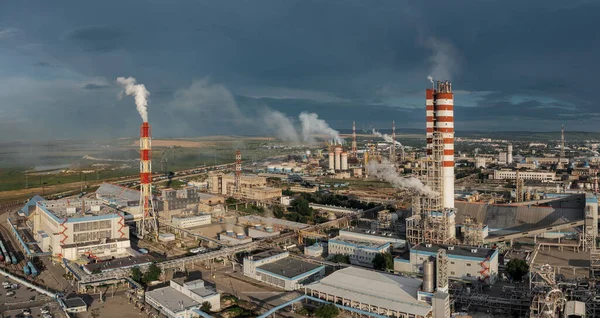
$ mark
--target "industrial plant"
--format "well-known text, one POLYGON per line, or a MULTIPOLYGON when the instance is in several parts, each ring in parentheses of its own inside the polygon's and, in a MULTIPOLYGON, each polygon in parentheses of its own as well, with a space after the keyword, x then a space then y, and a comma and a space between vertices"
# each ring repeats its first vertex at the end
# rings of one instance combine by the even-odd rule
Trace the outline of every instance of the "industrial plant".
POLYGON ((97 292, 108 286, 127 286, 139 302, 148 305, 155 313, 169 317, 207 317, 226 309, 239 286, 254 286, 258 293, 296 292, 300 296, 258 311, 261 318, 289 308, 310 308, 331 303, 344 312, 371 317, 467 317, 475 313, 496 317, 600 317, 600 300, 595 281, 600 273, 600 253, 598 249, 598 160, 579 163, 566 151, 564 127, 554 155, 531 156, 534 146, 515 141, 498 141, 455 138, 453 83, 439 80, 425 90, 424 142, 407 145, 399 142, 394 119, 388 134, 373 129, 371 133, 357 135, 355 122, 347 136, 330 130, 325 142, 289 146, 285 155, 258 161, 242 157, 249 149, 232 149, 230 164, 206 166, 167 175, 153 171, 151 130, 148 118, 145 88, 133 79, 121 79, 127 93, 135 96, 142 120, 139 143, 139 179, 135 184, 102 183, 94 193, 56 199, 34 196, 9 222, 13 243, 8 250, 0 243, 1 258, 8 264, 20 264, 15 254, 17 247, 28 262, 19 274, 33 279, 42 273, 29 261, 40 256, 62 266, 79 293, 97 292), (161 274, 149 281, 135 277, 134 271, 149 271, 154 267, 161 274), (478 147, 468 153, 457 150, 466 144, 478 147), (194 270, 203 273, 202 279, 188 278, 194 270), (513 264, 521 264, 525 269, 516 273, 513 264))

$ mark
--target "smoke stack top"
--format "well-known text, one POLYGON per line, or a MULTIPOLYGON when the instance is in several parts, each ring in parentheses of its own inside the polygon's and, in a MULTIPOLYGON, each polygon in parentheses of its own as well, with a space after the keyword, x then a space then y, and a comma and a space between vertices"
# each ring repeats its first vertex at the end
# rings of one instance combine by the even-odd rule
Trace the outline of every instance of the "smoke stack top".
POLYGON ((123 86, 123 91, 120 92, 119 97, 121 98, 124 93, 130 96, 134 96, 137 110, 142 118, 143 122, 148 122, 148 118, 147 107, 148 102, 147 99, 150 94, 146 88, 144 84, 136 84, 136 79, 132 77, 124 78, 126 77, 118 77, 117 82, 123 86))

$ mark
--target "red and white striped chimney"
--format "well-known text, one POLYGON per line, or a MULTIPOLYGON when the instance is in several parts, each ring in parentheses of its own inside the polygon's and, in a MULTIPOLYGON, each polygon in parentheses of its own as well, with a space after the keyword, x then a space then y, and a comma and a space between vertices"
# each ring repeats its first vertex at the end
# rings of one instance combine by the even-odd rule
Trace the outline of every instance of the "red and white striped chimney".
POLYGON ((152 180, 151 153, 151 131, 150 126, 147 122, 143 122, 140 131, 140 206, 143 211, 143 218, 147 218, 150 217, 150 213, 152 196, 152 191, 151 184, 152 180))

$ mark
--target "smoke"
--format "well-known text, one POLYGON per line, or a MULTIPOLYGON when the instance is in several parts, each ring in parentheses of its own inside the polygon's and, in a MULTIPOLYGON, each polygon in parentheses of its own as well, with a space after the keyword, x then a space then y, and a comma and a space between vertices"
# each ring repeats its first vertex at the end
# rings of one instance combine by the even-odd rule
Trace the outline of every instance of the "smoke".
POLYGON ((425 47, 432 51, 429 57, 429 61, 431 65, 430 74, 428 78, 433 84, 433 77, 442 80, 451 80, 453 75, 458 69, 460 65, 459 51, 450 43, 440 40, 434 37, 430 37, 424 42, 425 47))
POLYGON ((118 77, 117 82, 123 86, 124 90, 120 92, 119 97, 121 99, 124 93, 130 96, 133 95, 135 98, 136 107, 143 121, 144 122, 148 122, 147 104, 148 104, 147 98, 150 94, 146 88, 143 84, 136 84, 136 79, 132 77, 125 78, 123 77, 118 77))
POLYGON ((432 76, 430 75, 428 75, 427 78, 433 85, 434 83, 434 81, 432 76))
POLYGON ((369 161, 368 168, 369 174, 376 177, 384 180, 392 184, 394 187, 410 189, 416 191, 421 194, 430 197, 434 197, 438 194, 430 188, 422 183, 420 180, 414 177, 408 177, 408 178, 400 176, 396 171, 393 165, 385 161, 381 163, 374 161, 369 161))
POLYGON ((314 141, 313 135, 318 134, 324 134, 326 135, 337 144, 342 144, 342 141, 339 135, 339 132, 331 128, 323 119, 319 119, 317 114, 313 113, 302 112, 299 116, 301 122, 302 128, 302 135, 304 140, 309 142, 314 141))
POLYGON ((386 134, 383 134, 374 129, 372 129, 372 133, 377 136, 383 139, 387 142, 390 143, 394 142, 397 145, 402 146, 402 144, 398 141, 393 141, 393 138, 390 136, 386 134))
POLYGON ((276 135, 278 139, 285 141, 293 141, 291 142, 299 141, 299 135, 294 126, 291 119, 286 116, 282 113, 278 111, 273 110, 266 108, 264 111, 263 119, 266 129, 276 135))

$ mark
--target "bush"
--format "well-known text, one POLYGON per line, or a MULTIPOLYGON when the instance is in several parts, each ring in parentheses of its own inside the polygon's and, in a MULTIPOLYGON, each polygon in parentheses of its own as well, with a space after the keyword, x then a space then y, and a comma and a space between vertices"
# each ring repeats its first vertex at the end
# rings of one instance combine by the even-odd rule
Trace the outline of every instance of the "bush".
POLYGON ((317 308, 314 312, 316 317, 321 318, 333 318, 339 315, 339 309, 333 304, 327 304, 317 308))
POLYGON ((511 259, 507 264, 506 269, 509 274, 512 278, 513 280, 520 281, 527 274, 529 270, 529 266, 525 260, 519 259, 511 259))
POLYGON ((206 313, 209 313, 211 311, 212 307, 211 303, 207 301, 203 302, 200 308, 200 310, 206 313))
POLYGON ((350 264, 350 259, 348 255, 337 254, 333 254, 330 259, 333 262, 339 263, 343 263, 350 264))
POLYGON ((393 269, 393 258, 391 254, 389 253, 378 253, 374 258, 372 262, 375 269, 380 270, 393 269))

